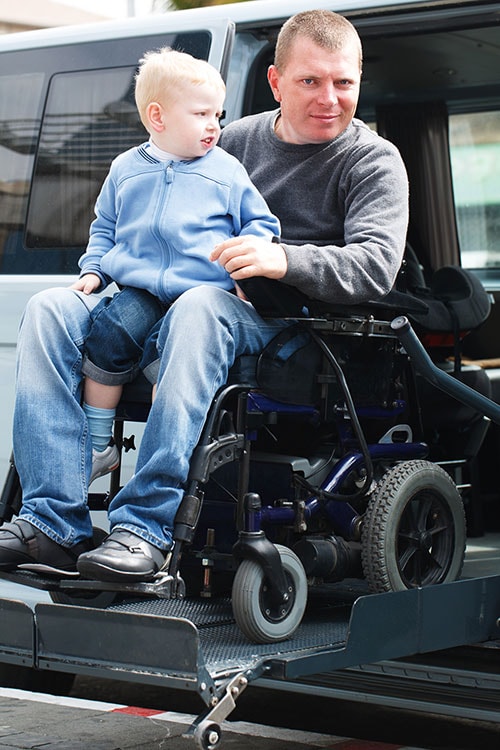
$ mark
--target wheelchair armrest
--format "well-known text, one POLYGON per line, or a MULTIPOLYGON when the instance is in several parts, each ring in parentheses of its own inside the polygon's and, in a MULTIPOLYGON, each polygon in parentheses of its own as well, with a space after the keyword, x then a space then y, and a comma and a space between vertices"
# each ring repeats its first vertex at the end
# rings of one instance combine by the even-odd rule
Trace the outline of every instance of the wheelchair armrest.
POLYGON ((365 315, 375 310, 377 315, 391 319, 399 314, 416 315, 425 316, 429 309, 426 302, 412 295, 393 289, 384 297, 378 300, 356 305, 339 305, 309 298, 296 288, 280 281, 263 277, 254 277, 237 282, 248 299, 263 317, 278 317, 303 318, 308 310, 309 316, 338 315, 343 316, 360 314, 365 315))
POLYGON ((294 287, 277 280, 263 277, 253 277, 238 281, 238 285, 245 295, 262 317, 290 317, 295 318, 304 316, 304 308, 308 302, 308 297, 294 287))

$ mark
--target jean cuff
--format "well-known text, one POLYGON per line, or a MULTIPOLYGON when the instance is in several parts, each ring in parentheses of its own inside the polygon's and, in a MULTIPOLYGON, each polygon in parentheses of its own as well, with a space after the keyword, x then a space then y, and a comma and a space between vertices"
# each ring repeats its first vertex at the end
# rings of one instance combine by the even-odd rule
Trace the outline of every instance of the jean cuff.
POLYGON ((153 385, 157 384, 160 365, 160 358, 148 364, 144 369, 143 367, 143 372, 148 381, 153 385))
POLYGON ((84 355, 82 366, 82 373, 98 383, 111 386, 114 385, 122 385, 133 381, 139 372, 139 367, 135 366, 123 372, 110 372, 103 369, 94 364, 88 357, 87 355, 84 355))

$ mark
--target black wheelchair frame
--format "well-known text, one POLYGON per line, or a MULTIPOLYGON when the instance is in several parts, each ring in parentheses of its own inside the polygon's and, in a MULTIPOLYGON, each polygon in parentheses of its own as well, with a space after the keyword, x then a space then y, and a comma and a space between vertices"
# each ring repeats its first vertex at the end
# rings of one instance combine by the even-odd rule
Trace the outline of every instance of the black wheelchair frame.
MULTIPOLYGON (((154 581, 137 584, 115 584, 80 580, 53 581, 46 585, 55 601, 108 605, 114 596, 213 597, 231 592, 233 615, 242 632, 252 641, 263 643, 288 639, 302 622, 309 590, 357 578, 373 592, 395 591, 452 581, 459 578, 465 554, 466 532, 464 505, 452 473, 479 449, 490 419, 500 424, 500 407, 434 364, 405 316, 390 320, 392 311, 351 309, 296 320, 258 357, 241 358, 231 372, 230 381, 214 398, 200 441, 192 457, 188 484, 175 520, 173 550, 154 581), (458 456, 443 467, 433 460, 424 434, 417 372, 436 388, 470 408, 474 450, 468 435, 468 457, 458 456)), ((120 448, 128 449, 133 441, 123 437, 123 421, 147 418, 150 391, 144 400, 136 383, 125 392, 116 423, 115 440, 120 448)), ((9 520, 20 509, 21 491, 13 462, 0 500, 0 519, 9 520)), ((109 493, 89 493, 89 509, 105 509, 120 485, 119 470, 112 475, 109 493)))

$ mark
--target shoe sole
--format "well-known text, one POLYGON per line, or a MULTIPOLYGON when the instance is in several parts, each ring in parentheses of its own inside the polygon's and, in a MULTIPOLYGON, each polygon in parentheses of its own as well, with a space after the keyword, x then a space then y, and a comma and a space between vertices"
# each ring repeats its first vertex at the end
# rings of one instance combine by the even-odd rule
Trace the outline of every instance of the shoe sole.
POLYGON ((153 570, 139 573, 117 571, 117 570, 98 563, 86 563, 83 561, 78 563, 78 571, 82 577, 97 581, 116 583, 123 582, 149 582, 153 580, 158 571, 153 570))
POLYGON ((68 570, 62 569, 42 563, 24 563, 16 566, 16 570, 26 570, 51 576, 64 577, 71 577, 69 578, 79 577, 79 574, 77 570, 68 570))

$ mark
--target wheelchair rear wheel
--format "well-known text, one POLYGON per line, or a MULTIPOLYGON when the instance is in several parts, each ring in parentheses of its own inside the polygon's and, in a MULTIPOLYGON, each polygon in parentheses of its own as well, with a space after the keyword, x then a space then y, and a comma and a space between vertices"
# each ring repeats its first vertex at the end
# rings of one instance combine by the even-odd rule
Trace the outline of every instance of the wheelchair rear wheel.
POLYGON ((289 603, 277 606, 271 600, 266 580, 261 566, 253 560, 244 560, 240 563, 234 579, 232 590, 232 600, 233 612, 237 625, 250 640, 257 643, 269 643, 282 641, 290 637, 298 627, 302 619, 307 601, 307 579, 303 566, 296 554, 286 547, 276 544, 288 585, 289 603))
POLYGON ((465 514, 461 497, 451 477, 440 467, 428 461, 412 460, 395 466, 386 473, 378 484, 369 502, 362 528, 362 556, 363 572, 373 592, 397 591, 453 581, 459 577, 464 561, 466 538, 465 514))

